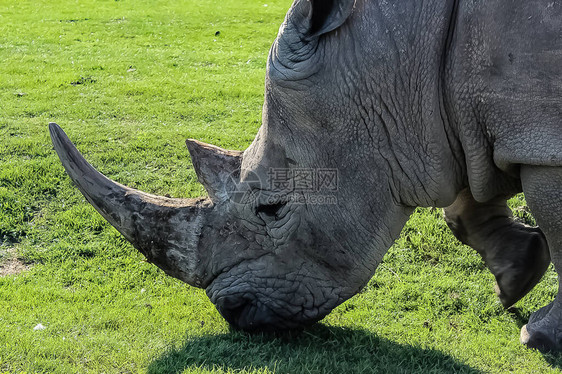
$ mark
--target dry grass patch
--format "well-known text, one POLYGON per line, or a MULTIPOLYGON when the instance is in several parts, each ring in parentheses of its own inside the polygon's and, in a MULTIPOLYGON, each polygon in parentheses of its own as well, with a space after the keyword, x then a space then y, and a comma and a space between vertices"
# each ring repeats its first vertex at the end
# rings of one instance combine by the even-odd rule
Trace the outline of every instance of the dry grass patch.
POLYGON ((0 258, 0 277, 10 276, 19 274, 29 269, 31 266, 27 265, 18 258, 17 259, 16 250, 14 247, 8 247, 8 249, 2 252, 0 258))

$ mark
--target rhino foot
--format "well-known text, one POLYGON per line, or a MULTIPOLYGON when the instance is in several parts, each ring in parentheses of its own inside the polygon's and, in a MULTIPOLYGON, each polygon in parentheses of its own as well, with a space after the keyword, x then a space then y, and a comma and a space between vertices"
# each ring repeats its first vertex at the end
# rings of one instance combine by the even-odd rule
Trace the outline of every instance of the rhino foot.
POLYGON ((495 291, 503 306, 508 309, 528 293, 540 280, 550 264, 550 256, 548 246, 543 234, 538 228, 531 228, 515 223, 505 233, 505 242, 496 246, 491 246, 485 254, 485 261, 496 280, 495 291))
POLYGON ((562 337, 558 315, 560 314, 559 308, 553 308, 554 302, 540 309, 532 314, 528 323, 521 328, 520 342, 530 348, 536 349, 542 352, 562 351, 562 337))
POLYGON ((532 314, 527 325, 522 328, 521 335, 521 342, 532 348, 542 351, 562 351, 562 289, 561 285, 562 265, 562 189, 562 168, 529 165, 521 167, 521 178, 523 190, 528 203, 535 218, 546 238, 559 281, 558 293, 553 302, 532 314))
POLYGON ((476 250, 481 256, 496 279, 496 292, 502 304, 506 308, 510 307, 523 297, 539 282, 550 263, 550 256, 549 249, 545 236, 539 228, 534 228, 515 221, 504 197, 497 198, 485 203, 476 202, 467 188, 460 193, 455 202, 444 210, 445 219, 448 225, 458 239, 476 250))

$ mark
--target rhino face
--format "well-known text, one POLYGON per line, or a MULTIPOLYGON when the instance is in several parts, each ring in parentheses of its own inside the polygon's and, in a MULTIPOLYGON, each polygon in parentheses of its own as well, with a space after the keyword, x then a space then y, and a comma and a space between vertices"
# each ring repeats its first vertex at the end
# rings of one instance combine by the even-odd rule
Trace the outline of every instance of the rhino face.
MULTIPOLYGON (((289 12, 270 54, 262 126, 252 145, 244 152, 228 151, 190 139, 187 144, 199 180, 210 194, 206 199, 174 199, 146 194, 109 180, 87 163, 57 125, 50 125, 53 144, 67 172, 89 202, 149 260, 169 274, 194 286, 204 288, 217 309, 233 326, 250 331, 273 331, 298 328, 318 321, 339 304, 359 291, 373 274, 384 253, 376 248, 388 248, 409 214, 392 202, 382 174, 374 170, 364 171, 363 163, 368 154, 349 156, 348 136, 339 137, 336 123, 345 124, 353 119, 311 110, 319 107, 318 98, 331 96, 328 88, 319 96, 316 85, 327 77, 319 60, 326 51, 319 43, 322 36, 339 28, 352 12, 355 1, 327 1, 297 0, 289 12), (299 172, 305 184, 297 187, 299 172), (305 183, 312 176, 313 186, 305 183), (383 189, 376 194, 379 184, 383 189)), ((336 98, 331 104, 345 105, 336 98)))
POLYGON ((322 318, 341 302, 355 294, 368 278, 357 271, 359 259, 346 249, 346 243, 338 241, 344 231, 333 230, 334 225, 325 224, 332 216, 327 207, 338 210, 337 204, 312 206, 296 197, 305 198, 303 193, 289 200, 287 191, 267 189, 260 167, 254 172, 241 172, 243 154, 188 140, 188 145, 200 180, 210 193, 208 199, 175 199, 151 195, 126 187, 106 178, 88 164, 57 125, 51 123, 50 128, 54 146, 68 173, 89 202, 145 256, 168 274, 197 287, 205 288, 208 295, 219 311, 233 326, 249 331, 277 331, 297 328, 311 324, 322 318), (325 219, 319 219, 315 214, 323 214, 325 219))
MULTIPOLYGON (((199 246, 210 252, 210 283, 205 287, 209 297, 226 320, 234 326, 249 331, 274 331, 298 328, 315 322, 322 318, 341 302, 354 294, 361 285, 353 275, 357 260, 344 248, 345 243, 339 242, 329 226, 322 227, 322 221, 316 218, 316 214, 331 217, 330 208, 337 210, 337 191, 333 191, 332 200, 325 204, 309 204, 316 191, 295 191, 292 179, 297 161, 289 158, 278 142, 271 141, 270 134, 265 134, 269 126, 264 126, 253 144, 241 157, 240 170, 222 174, 222 182, 215 179, 218 170, 225 170, 224 166, 209 167, 219 159, 213 159, 216 154, 205 154, 193 145, 201 143, 188 143, 200 179, 214 199, 213 217, 201 233, 199 246)), ((298 169, 314 173, 314 168, 298 169)))

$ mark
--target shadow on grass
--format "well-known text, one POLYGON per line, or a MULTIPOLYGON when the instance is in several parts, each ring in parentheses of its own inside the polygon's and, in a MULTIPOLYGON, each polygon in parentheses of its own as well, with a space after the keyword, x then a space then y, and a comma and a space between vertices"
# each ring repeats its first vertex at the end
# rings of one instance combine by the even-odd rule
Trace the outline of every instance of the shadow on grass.
POLYGON ((543 356, 546 361, 553 368, 562 369, 562 353, 543 353, 543 356))
POLYGON ((528 322, 530 315, 530 313, 523 313, 519 308, 515 307, 511 307, 506 311, 511 314, 517 324, 519 328, 521 328, 528 322))
POLYGON ((367 331, 334 327, 318 324, 291 338, 254 335, 234 331, 227 334, 188 339, 182 347, 171 349, 151 363, 147 373, 180 373, 187 369, 227 370, 247 372, 252 370, 285 373, 454 373, 476 373, 480 372, 437 350, 418 348, 399 344, 377 336, 367 331))

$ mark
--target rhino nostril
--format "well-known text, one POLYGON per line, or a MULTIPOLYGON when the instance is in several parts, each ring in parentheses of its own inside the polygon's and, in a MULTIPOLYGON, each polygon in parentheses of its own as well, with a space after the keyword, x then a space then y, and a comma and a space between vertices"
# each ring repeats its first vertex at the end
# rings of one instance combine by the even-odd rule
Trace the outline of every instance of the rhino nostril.
POLYGON ((274 331, 282 328, 279 318, 268 307, 247 299, 230 296, 221 299, 216 305, 218 311, 233 327, 251 332, 261 332, 274 331))
POLYGON ((280 213, 285 204, 280 202, 273 204, 268 204, 260 205, 256 207, 256 214, 260 217, 266 221, 271 220, 280 219, 280 213))
POLYGON ((239 298, 230 296, 224 298, 217 302, 216 306, 220 314, 231 324, 235 326, 239 325, 240 318, 250 303, 249 301, 243 298, 239 298))

